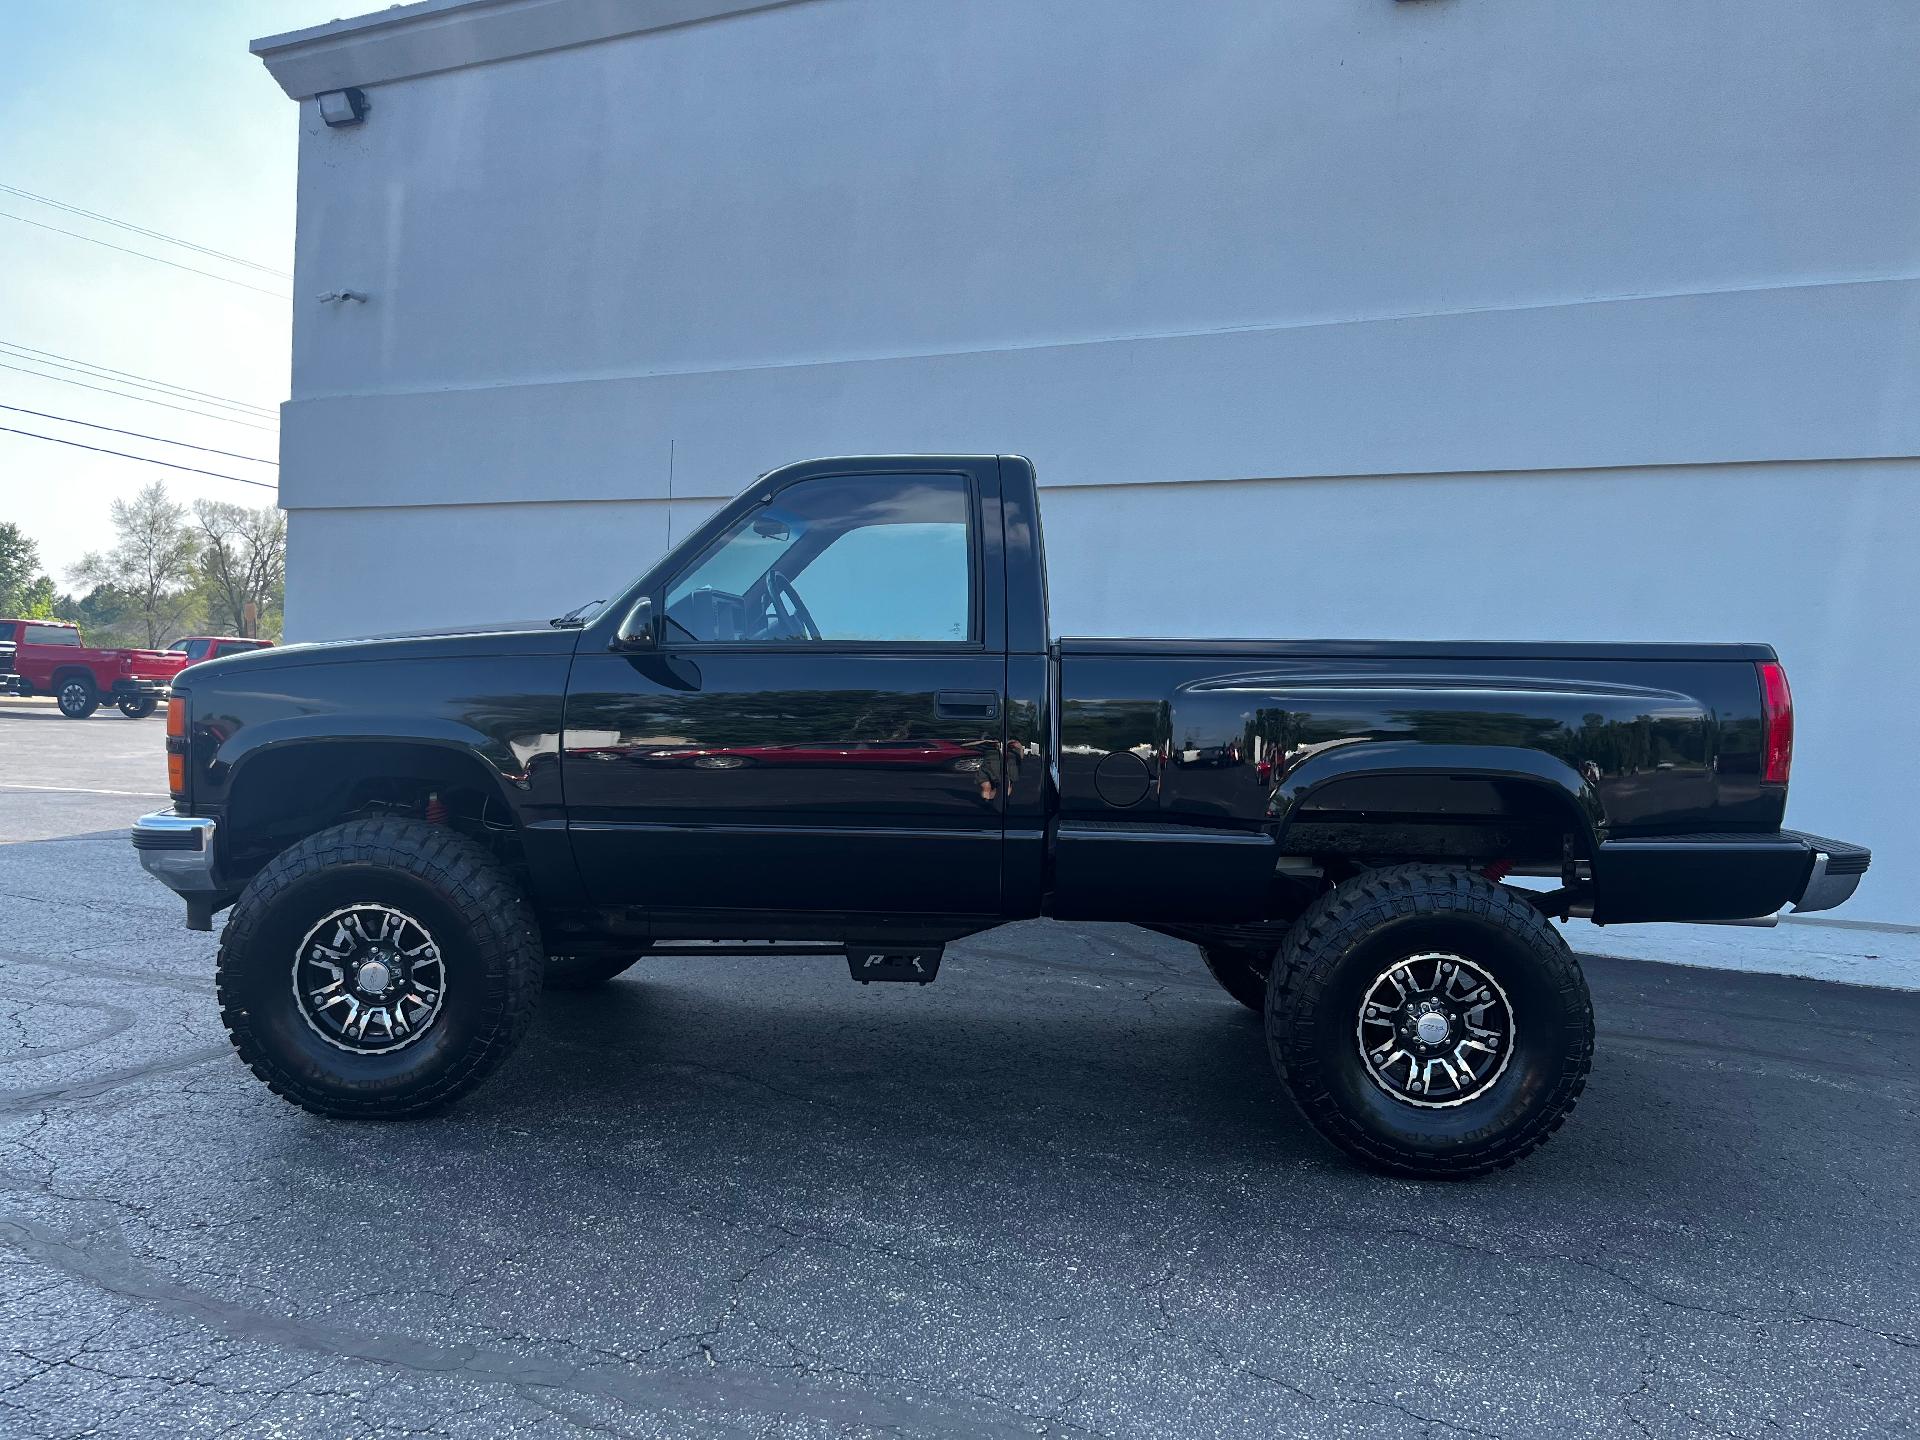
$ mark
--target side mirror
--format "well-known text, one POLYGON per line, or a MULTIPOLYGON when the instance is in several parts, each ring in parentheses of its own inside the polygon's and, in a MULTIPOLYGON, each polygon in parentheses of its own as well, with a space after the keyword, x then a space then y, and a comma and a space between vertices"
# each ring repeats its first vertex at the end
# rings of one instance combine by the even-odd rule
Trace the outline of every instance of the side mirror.
POLYGON ((633 604, 621 623, 614 642, 614 648, 625 650, 652 649, 656 643, 655 625, 651 597, 642 596, 633 604))

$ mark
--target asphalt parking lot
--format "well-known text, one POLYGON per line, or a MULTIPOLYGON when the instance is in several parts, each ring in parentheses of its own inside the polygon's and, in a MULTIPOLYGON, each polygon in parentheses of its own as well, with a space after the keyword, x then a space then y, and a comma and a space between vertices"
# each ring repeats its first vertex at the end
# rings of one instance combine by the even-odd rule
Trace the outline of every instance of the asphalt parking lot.
POLYGON ((445 1117, 399 1125, 328 1123, 275 1100, 230 1055, 211 996, 213 937, 186 932, 179 903, 137 869, 123 826, 164 801, 160 720, 61 721, 49 703, 0 701, 0 1435, 667 1436, 1885 1435, 1920 1428, 1920 994, 1596 958, 1587 964, 1602 1033, 1592 1081, 1569 1127, 1530 1163, 1489 1181, 1425 1186, 1356 1171, 1309 1133, 1276 1088, 1255 1021, 1215 989, 1190 948, 1122 926, 1016 926, 956 946, 934 987, 857 987, 832 960, 657 962, 590 996, 549 995, 529 1041, 484 1089, 445 1117))

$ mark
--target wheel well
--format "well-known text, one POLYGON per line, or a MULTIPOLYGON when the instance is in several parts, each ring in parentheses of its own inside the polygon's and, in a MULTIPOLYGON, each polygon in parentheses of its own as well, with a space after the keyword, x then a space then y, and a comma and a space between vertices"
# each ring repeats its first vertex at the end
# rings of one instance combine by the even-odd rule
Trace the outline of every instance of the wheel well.
POLYGON ((226 867, 236 879, 244 879, 289 846, 317 831, 357 818, 388 813, 444 823, 482 841, 504 862, 518 869, 522 862, 517 828, 497 776, 479 755, 455 748, 409 741, 317 741, 267 749, 242 761, 234 773, 225 823, 226 867))
POLYGON ((82 666, 68 665, 54 670, 50 678, 50 686, 57 691, 69 678, 79 678, 85 680, 97 693, 101 688, 90 670, 82 666))
POLYGON ((1281 838, 1283 853, 1362 860, 1371 865, 1430 860, 1557 868, 1570 859, 1590 858, 1593 827, 1572 796, 1541 781, 1502 775, 1428 775, 1382 772, 1335 777, 1304 796, 1281 838))

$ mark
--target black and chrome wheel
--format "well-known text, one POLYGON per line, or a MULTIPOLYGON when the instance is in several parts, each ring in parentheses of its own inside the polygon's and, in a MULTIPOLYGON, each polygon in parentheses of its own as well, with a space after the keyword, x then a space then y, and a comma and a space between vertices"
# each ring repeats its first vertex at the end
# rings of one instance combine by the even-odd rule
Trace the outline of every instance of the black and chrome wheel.
POLYGON ((1308 1121, 1334 1144, 1370 1165, 1411 1176, 1467 1177, 1512 1164, 1542 1144, 1565 1121, 1584 1086, 1593 1044, 1591 1004, 1583 978, 1562 937, 1525 897, 1463 869, 1401 865, 1368 873, 1319 899, 1288 934, 1266 1002, 1269 1048, 1282 1081, 1308 1121))
POLYGON ((544 958, 533 919, 514 880, 479 843, 449 828, 394 818, 350 822, 310 837, 281 854, 256 875, 236 903, 224 931, 216 971, 223 1020, 242 1059, 280 1096, 319 1114, 373 1118, 405 1117, 438 1108, 473 1088, 502 1061, 529 1022, 540 991, 544 958))
POLYGON ((1421 952, 1391 963, 1369 987, 1361 1003, 1356 1029, 1357 1046, 1370 1076, 1387 1094, 1415 1106, 1438 1108, 1462 1104, 1485 1092, 1499 1078, 1512 1054, 1516 1028, 1511 1003, 1497 979, 1472 961, 1451 952, 1421 952))
POLYGON ((157 708, 157 699, 149 695, 123 695, 116 700, 116 706, 126 718, 137 720, 151 716, 157 708))
POLYGON ((57 707, 62 715, 70 719, 87 719, 96 711, 99 705, 99 697, 91 679, 83 675, 73 675, 60 680, 56 690, 57 707))
POLYGON ((439 1015, 447 990, 446 965, 434 936, 422 922, 398 908, 377 902, 362 902, 332 911, 311 928, 296 950, 291 971, 294 996, 308 1025, 324 1040, 352 1053, 382 1055, 423 1039, 439 1015))

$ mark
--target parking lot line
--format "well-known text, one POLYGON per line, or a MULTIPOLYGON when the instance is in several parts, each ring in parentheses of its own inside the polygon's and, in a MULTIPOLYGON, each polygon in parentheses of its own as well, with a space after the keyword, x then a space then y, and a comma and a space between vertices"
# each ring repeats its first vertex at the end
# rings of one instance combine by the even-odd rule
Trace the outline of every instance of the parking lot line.
POLYGON ((132 798, 165 799, 172 798, 161 792, 147 792, 67 786, 37 785, 12 782, 0 782, 0 790, 15 790, 127 797, 132 798))

